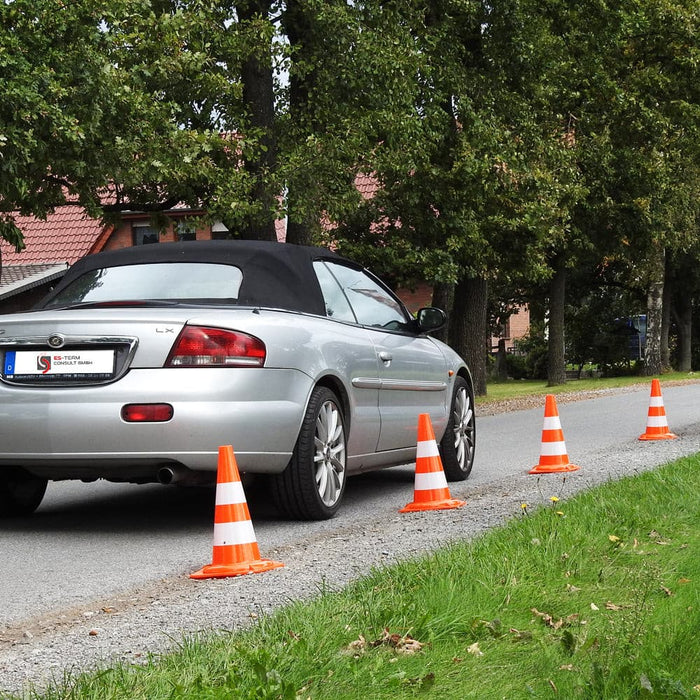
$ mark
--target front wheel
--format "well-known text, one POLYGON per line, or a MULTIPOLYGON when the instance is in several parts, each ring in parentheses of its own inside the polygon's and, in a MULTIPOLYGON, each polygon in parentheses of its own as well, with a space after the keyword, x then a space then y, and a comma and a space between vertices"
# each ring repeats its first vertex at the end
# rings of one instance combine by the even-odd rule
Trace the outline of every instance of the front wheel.
POLYGON ((0 517, 8 517, 29 515, 37 509, 43 498, 47 485, 47 480, 35 476, 19 468, 0 468, 0 517))
POLYGON ((476 438, 476 430, 473 395, 471 388, 463 377, 458 376, 456 380, 452 400, 449 419, 445 433, 440 443, 440 451, 445 475, 448 481, 462 481, 468 477, 472 469, 474 459, 476 438))
POLYGON ((340 506, 346 483, 346 435, 344 417, 340 402, 334 393, 326 387, 316 387, 311 395, 299 435, 290 463, 281 474, 273 475, 271 487, 273 498, 278 508, 291 517, 304 520, 320 520, 332 518, 340 506))

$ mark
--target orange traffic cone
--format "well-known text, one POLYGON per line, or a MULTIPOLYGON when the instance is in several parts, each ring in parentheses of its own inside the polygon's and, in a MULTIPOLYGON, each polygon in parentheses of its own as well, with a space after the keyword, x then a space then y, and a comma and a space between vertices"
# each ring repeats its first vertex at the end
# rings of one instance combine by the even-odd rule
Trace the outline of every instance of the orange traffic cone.
POLYGON ((190 575, 193 579, 219 578, 262 572, 281 567, 283 563, 261 559, 235 457, 232 446, 219 447, 214 527, 213 550, 213 563, 190 575))
POLYGON ((457 508, 465 505, 465 501, 451 499, 429 414, 419 414, 417 450, 415 470, 414 500, 398 512, 411 512, 457 508))
POLYGON ((560 421, 555 396, 550 394, 546 396, 540 460, 538 464, 529 471, 530 474, 568 472, 577 471, 580 467, 570 463, 567 452, 560 421))
POLYGON ((645 433, 639 436, 639 440, 664 440, 677 438, 678 436, 670 432, 666 417, 659 379, 653 379, 652 382, 650 399, 646 429, 645 433))

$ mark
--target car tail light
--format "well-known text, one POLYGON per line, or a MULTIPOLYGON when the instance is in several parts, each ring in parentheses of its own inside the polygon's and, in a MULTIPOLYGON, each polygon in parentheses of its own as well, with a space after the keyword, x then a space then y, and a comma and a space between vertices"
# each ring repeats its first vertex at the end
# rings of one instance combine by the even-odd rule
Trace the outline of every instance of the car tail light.
POLYGON ((121 410, 121 417, 126 422, 165 422, 170 420, 173 416, 174 410, 172 405, 165 403, 156 403, 152 404, 128 404, 123 406, 121 410))
POLYGON ((216 328, 186 326, 180 334, 174 345, 166 362, 166 367, 260 367, 264 365, 266 354, 265 344, 257 338, 243 333, 216 328))

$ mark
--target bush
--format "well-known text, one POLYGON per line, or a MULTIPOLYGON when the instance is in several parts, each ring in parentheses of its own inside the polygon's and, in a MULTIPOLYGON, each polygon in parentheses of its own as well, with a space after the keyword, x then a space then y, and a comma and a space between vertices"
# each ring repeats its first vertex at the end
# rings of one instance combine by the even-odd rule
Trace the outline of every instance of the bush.
POLYGON ((516 380, 528 378, 528 370, 526 357, 522 355, 518 355, 511 353, 509 353, 506 358, 506 362, 508 377, 516 380))
POLYGON ((530 334, 514 342, 516 352, 524 359, 525 376, 518 378, 537 379, 547 379, 547 357, 548 353, 547 342, 542 336, 530 334))

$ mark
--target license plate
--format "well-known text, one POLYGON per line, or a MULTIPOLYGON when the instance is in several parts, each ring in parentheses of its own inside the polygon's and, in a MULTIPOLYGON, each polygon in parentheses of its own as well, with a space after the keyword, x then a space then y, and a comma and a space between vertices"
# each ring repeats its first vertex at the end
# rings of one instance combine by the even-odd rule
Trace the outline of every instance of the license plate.
POLYGON ((90 377, 94 378, 111 376, 114 372, 114 364, 115 354, 113 350, 82 350, 61 352, 29 351, 9 351, 5 353, 3 372, 5 377, 17 379, 23 377, 37 378, 43 376, 49 378, 57 376, 67 379, 73 378, 90 377))

